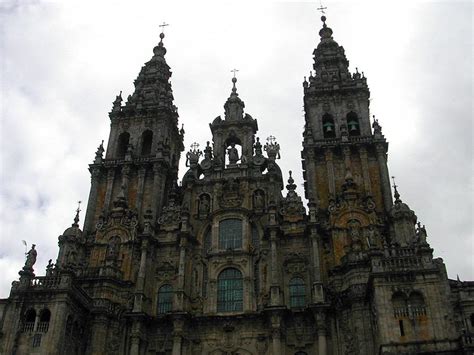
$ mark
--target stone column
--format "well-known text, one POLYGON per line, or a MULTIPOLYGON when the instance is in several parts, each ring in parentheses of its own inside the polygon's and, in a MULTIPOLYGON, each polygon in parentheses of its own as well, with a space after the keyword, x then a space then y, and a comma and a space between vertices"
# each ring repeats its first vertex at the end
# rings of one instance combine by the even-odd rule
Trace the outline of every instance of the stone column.
POLYGON ((181 355, 182 351, 182 341, 184 322, 181 318, 179 318, 174 320, 173 325, 174 330, 173 331, 173 342, 172 355, 181 355))
POLYGON ((138 275, 137 278, 137 282, 135 298, 134 306, 133 311, 136 312, 142 312, 142 305, 144 285, 145 281, 146 267, 147 253, 148 243, 148 239, 144 238, 142 242, 141 249, 141 255, 138 275))
POLYGON ((281 355, 281 337, 280 330, 278 329, 272 329, 272 355, 281 355))
POLYGON ((84 223, 84 231, 86 236, 88 232, 92 232, 94 228, 93 224, 96 211, 98 194, 98 190, 99 186, 101 173, 99 167, 91 167, 91 187, 87 207, 84 223))
POLYGON ((140 340, 139 336, 132 336, 131 339, 130 351, 130 355, 140 355, 140 340))
POLYGON ((271 315, 271 323, 272 345, 272 350, 271 354, 274 355, 281 355, 281 330, 280 332, 281 324, 281 319, 279 313, 275 313, 271 315))
POLYGON ((108 326, 108 318, 104 315, 97 315, 92 322, 92 340, 90 345, 91 353, 93 355, 100 355, 105 353, 106 351, 107 332, 108 326))
POLYGON ((161 188, 161 172, 160 165, 157 163, 153 165, 154 178, 153 176, 152 204, 152 209, 155 213, 155 217, 159 216, 161 212, 162 194, 163 192, 161 188))
POLYGON ((318 355, 327 355, 327 334, 326 317, 325 313, 321 312, 316 313, 316 321, 318 337, 318 355))
POLYGON ((104 209, 106 212, 109 209, 112 198, 112 194, 113 186, 115 175, 115 170, 112 166, 107 172, 106 192, 105 196, 104 209))
POLYGON ((370 176, 369 172, 368 159, 367 151, 366 147, 361 147, 359 148, 359 152, 362 168, 362 172, 366 194, 371 196, 372 194, 370 176))
POLYGON ((139 218, 141 219, 142 214, 143 198, 145 181, 146 173, 146 168, 143 167, 138 170, 138 182, 137 191, 136 208, 139 218))
POLYGON ((335 179, 334 174, 333 157, 333 153, 331 149, 327 148, 325 151, 325 156, 327 171, 328 181, 329 193, 330 197, 336 196, 335 195, 335 179))
POLYGON ((391 189, 390 185, 390 181, 387 164, 386 157, 385 147, 381 144, 377 144, 376 147, 377 158, 381 179, 381 185, 384 204, 385 210, 389 212, 393 204, 391 189))
POLYGON ((327 355, 327 345, 326 330, 324 329, 318 329, 318 355, 327 355))
POLYGON ((316 175, 316 163, 315 161, 316 157, 315 153, 313 149, 309 149, 306 153, 305 161, 306 171, 306 177, 308 193, 308 199, 317 202, 318 200, 318 194, 316 180, 317 182, 316 175))
POLYGON ((184 306, 183 302, 184 294, 185 273, 186 253, 186 247, 184 237, 180 244, 180 251, 179 258, 177 288, 175 295, 176 303, 173 310, 177 310, 182 311, 184 306))
POLYGON ((311 228, 311 237, 313 260, 312 259, 313 265, 314 282, 313 285, 313 303, 320 303, 324 302, 324 296, 322 284, 321 280, 320 257, 318 238, 318 234, 317 233, 316 228, 311 228))

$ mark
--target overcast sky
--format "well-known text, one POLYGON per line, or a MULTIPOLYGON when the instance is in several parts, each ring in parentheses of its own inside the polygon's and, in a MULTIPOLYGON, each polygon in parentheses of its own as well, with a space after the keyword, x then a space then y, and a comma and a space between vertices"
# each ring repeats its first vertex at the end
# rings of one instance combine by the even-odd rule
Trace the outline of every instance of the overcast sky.
MULTIPOLYGON (((78 199, 87 202, 90 183, 88 167, 101 140, 108 140, 110 104, 121 89, 125 98, 133 92, 133 82, 144 62, 148 61, 159 38, 159 24, 164 21, 170 24, 166 29, 167 62, 173 70, 172 82, 176 104, 186 131, 185 138, 186 149, 195 141, 203 145, 211 138, 208 123, 223 112, 223 105, 231 90, 231 69, 239 68, 237 88, 248 113, 258 120, 261 140, 273 133, 280 143, 282 159, 279 163, 286 177, 291 169, 301 194, 302 175, 300 157, 303 123, 303 79, 312 69, 312 51, 319 42, 320 14, 316 10, 318 2, 269 2, 221 1, 217 2, 107 1, 0 1, 1 107, 0 266, 0 297, 7 297, 11 284, 24 262, 24 247, 21 240, 37 244, 38 258, 36 274, 42 276, 48 259, 57 257, 57 238, 72 222, 78 199)), ((402 198, 415 212, 426 228, 435 256, 444 258, 450 278, 474 279, 472 160, 472 62, 472 5, 470 1, 399 1, 326 1, 328 24, 334 31, 334 39, 345 48, 351 70, 364 71, 371 91, 371 114, 377 115, 389 144, 389 173, 396 176, 402 198)))

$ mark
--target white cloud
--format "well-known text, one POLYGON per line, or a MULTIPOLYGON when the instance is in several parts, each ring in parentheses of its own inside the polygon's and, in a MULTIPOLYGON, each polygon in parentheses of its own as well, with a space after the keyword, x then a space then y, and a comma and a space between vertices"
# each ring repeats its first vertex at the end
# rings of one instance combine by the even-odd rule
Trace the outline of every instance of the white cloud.
MULTIPOLYGON (((167 62, 172 66, 175 101, 186 130, 186 147, 195 141, 204 145, 211 137, 207 124, 223 112, 223 105, 231 90, 231 68, 239 68, 237 87, 248 113, 258 119, 261 140, 273 133, 282 147, 282 171, 293 170, 296 183, 301 185, 300 143, 303 124, 302 80, 312 69, 312 51, 318 42, 319 16, 312 2, 238 2, 83 2, 18 2, 2 8, 1 137, 1 162, 0 267, 4 272, 0 285, 0 296, 5 297, 23 262, 23 238, 38 245, 39 257, 37 269, 40 274, 49 259, 57 256, 57 237, 72 221, 77 200, 87 200, 90 179, 87 168, 101 139, 107 139, 109 122, 107 114, 117 93, 123 89, 125 97, 133 91, 133 82, 141 66, 149 59, 158 40, 158 24, 165 20, 171 24, 166 30, 167 62)), ((445 260, 451 277, 473 278, 472 182, 472 65, 471 3, 458 1, 456 5, 421 2, 340 2, 328 5, 328 25, 332 27, 336 41, 345 47, 353 71, 357 66, 368 78, 372 98, 371 109, 377 115, 390 142, 390 170, 398 179, 403 198, 427 226, 431 244, 445 260)))

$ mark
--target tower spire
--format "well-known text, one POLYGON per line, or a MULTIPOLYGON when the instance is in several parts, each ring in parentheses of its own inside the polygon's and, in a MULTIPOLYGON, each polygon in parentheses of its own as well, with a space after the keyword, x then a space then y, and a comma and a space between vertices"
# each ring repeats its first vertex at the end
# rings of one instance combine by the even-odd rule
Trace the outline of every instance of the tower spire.
POLYGON ((81 211, 80 206, 82 202, 83 201, 78 201, 78 206, 76 210, 76 214, 74 219, 74 223, 71 225, 74 227, 79 227, 79 223, 78 225, 79 219, 79 214, 81 211))
POLYGON ((394 192, 395 202, 401 202, 400 195, 397 189, 398 186, 397 186, 395 182, 395 178, 393 175, 392 177, 394 192))

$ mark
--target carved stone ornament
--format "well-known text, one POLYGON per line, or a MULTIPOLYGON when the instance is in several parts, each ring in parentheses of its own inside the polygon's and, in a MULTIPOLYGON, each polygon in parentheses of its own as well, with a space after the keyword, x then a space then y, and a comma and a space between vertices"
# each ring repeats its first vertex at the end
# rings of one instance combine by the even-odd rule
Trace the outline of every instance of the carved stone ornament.
POLYGON ((219 203, 221 207, 226 208, 239 207, 243 200, 240 194, 240 189, 238 180, 232 178, 232 179, 226 181, 223 187, 222 194, 220 198, 219 203))

